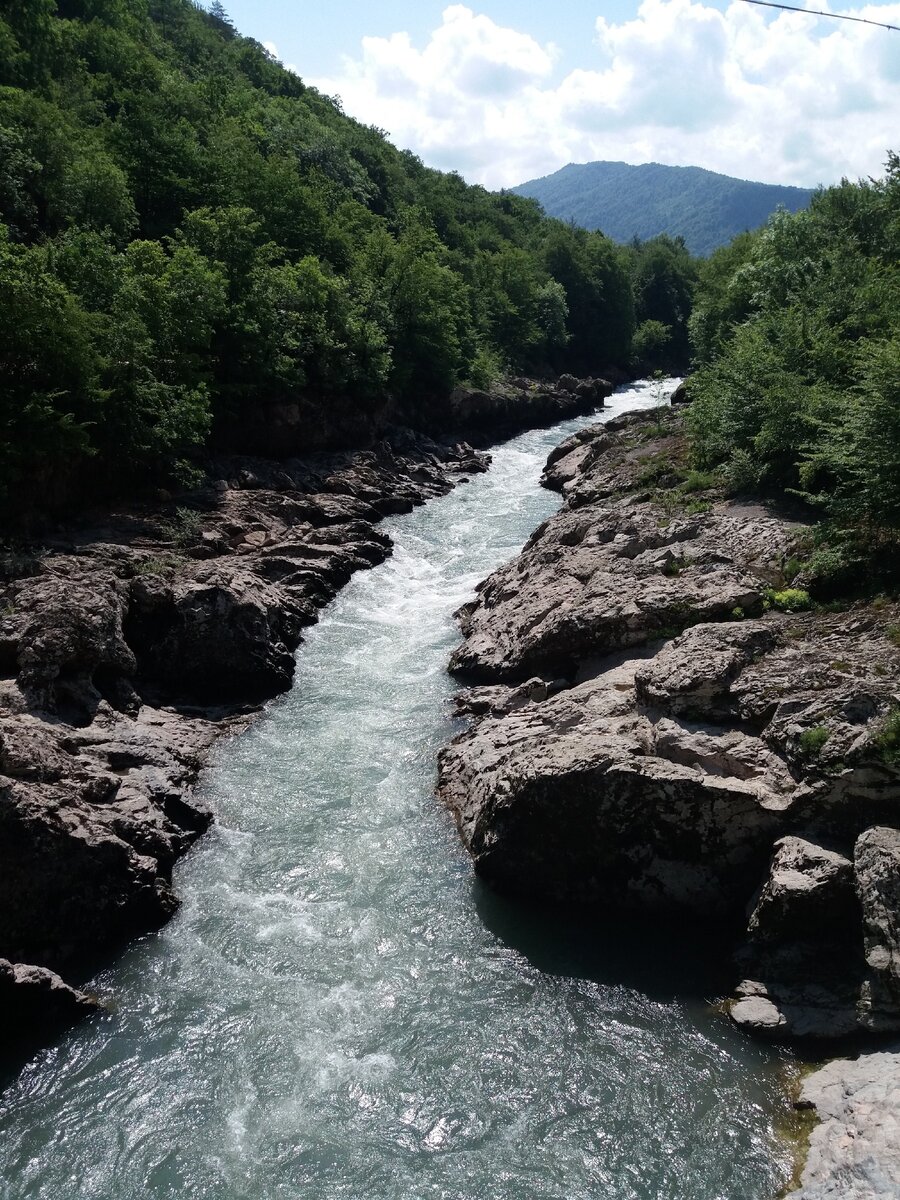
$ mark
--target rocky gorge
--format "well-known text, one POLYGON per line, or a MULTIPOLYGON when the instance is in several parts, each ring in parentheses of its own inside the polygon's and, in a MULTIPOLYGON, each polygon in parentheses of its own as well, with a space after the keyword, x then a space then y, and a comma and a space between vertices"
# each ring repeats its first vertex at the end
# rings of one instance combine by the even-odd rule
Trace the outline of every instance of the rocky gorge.
MULTIPOLYGON (((551 454, 544 481, 565 494, 564 508, 537 530, 520 558, 491 576, 460 615, 470 635, 454 657, 454 670, 477 682, 457 702, 475 723, 442 761, 443 795, 457 814, 496 805, 477 831, 477 870, 502 891, 574 902, 582 913, 635 909, 678 921, 686 934, 713 918, 740 947, 730 1011, 738 1022, 777 1006, 778 1017, 753 1026, 780 1036, 891 1028, 890 1002, 863 1007, 869 947, 858 892, 891 886, 879 838, 892 828, 888 723, 895 702, 894 608, 890 603, 788 612, 785 582, 803 586, 804 523, 761 506, 725 500, 715 483, 688 470, 678 414, 660 409, 581 430, 551 454), (815 693, 823 705, 768 740, 771 708, 815 693), (844 798, 824 799, 826 778, 856 770, 844 798), (839 823, 844 802, 860 806, 859 838, 839 823), (787 811, 814 813, 835 809, 829 822, 789 823, 787 811), (493 729, 475 761, 465 762, 467 738, 493 729), (834 675, 852 692, 835 710, 834 675), (497 640, 482 606, 499 615, 497 640), (611 803, 591 812, 605 788, 611 803)), ((284 808, 268 835, 284 844, 285 871, 257 882, 260 942, 227 933, 249 898, 233 888, 231 861, 245 854, 214 789, 193 787, 216 739, 244 728, 295 676, 294 650, 324 605, 353 573, 383 560, 394 548, 378 522, 483 471, 487 459, 468 444, 395 430, 369 450, 299 460, 219 459, 200 492, 46 535, 41 545, 4 552, 2 764, 4 903, 11 938, 0 945, 0 995, 9 1051, 20 1057, 98 1006, 78 986, 132 937, 160 926, 178 908, 171 868, 219 811, 222 821, 185 867, 183 918, 125 958, 170 965, 170 937, 197 953, 196 862, 212 853, 221 860, 229 888, 216 900, 229 952, 202 993, 217 999, 196 1016, 213 1025, 226 988, 242 1010, 250 994, 274 986, 289 1026, 303 1005, 270 974, 272 918, 297 887, 298 912, 286 925, 281 953, 307 954, 300 897, 317 892, 311 880, 292 885, 324 762, 283 705, 329 706, 309 654, 346 636, 325 622, 304 646, 294 697, 286 697, 246 737, 257 738, 279 714, 298 743, 296 765, 262 733, 269 770, 289 776, 290 837, 284 808), (231 976, 256 944, 261 972, 231 976), (295 772, 308 759, 306 796, 295 772)), ((809 1077, 797 1101, 823 1118, 812 1136, 802 1197, 895 1195, 896 1056, 883 1052, 809 1077)), ((435 521, 450 557, 469 545, 457 528, 486 484, 516 508, 517 448, 499 447, 494 471, 410 520, 435 521)), ((113 1011, 72 1039, 96 1054, 141 999, 102 972, 98 986, 113 1011)), ((336 609, 362 586, 371 609, 386 570, 410 587, 423 568, 390 522, 397 555, 372 576, 358 578, 336 609)), ((449 614, 479 578, 510 554, 553 504, 547 499, 498 556, 482 559, 444 609, 447 631, 434 671, 453 645, 449 614)), ((340 752, 341 687, 355 688, 351 656, 331 650, 331 753, 340 752)), ((566 386, 539 400, 548 416, 597 401, 566 386)), ((178 1026, 164 1062, 181 1071, 190 1052, 178 1026)), ((553 437, 550 432, 530 461, 531 492, 553 437)), ((722 1016, 706 1016, 733 1043, 751 1046, 722 1016)), ((408 597, 402 612, 429 610, 429 587, 408 597)), ((322 802, 328 830, 345 781, 322 802)), ((508 399, 493 398, 499 429, 509 428, 508 399)), ((320 887, 343 862, 322 854, 320 887)), ((465 430, 475 443, 491 436, 487 419, 465 430)), ((399 749, 392 695, 382 716, 399 749)), ((365 878, 376 865, 362 821, 365 878)), ((426 789, 445 718, 422 769, 426 789)), ((156 1077, 153 1050, 135 1096, 156 1077)), ((376 599, 366 647, 385 617, 376 599)), ((165 1014, 158 979, 145 1000, 165 1014)), ((372 801, 376 828, 388 793, 372 801)), ((325 839, 344 853, 350 833, 325 839)), ((533 1038, 535 1015, 530 1009, 522 1037, 533 1038)), ((601 1074, 606 1049, 590 1044, 601 1074)), ((107 1092, 100 1058, 97 1095, 107 1092)))
POLYGON ((51 972, 81 979, 131 937, 161 926, 178 907, 171 883, 171 866, 208 826, 213 816, 190 793, 213 741, 245 724, 264 700, 290 687, 301 631, 353 573, 381 561, 390 551, 390 540, 376 528, 384 513, 402 511, 450 488, 464 473, 485 470, 485 458, 469 448, 410 438, 370 451, 310 463, 237 460, 221 464, 223 476, 173 516, 126 515, 60 540, 46 540, 39 551, 6 555, 0 598, 0 831, 2 924, 0 998, 11 1047, 21 1043, 23 1007, 33 1038, 80 1014, 93 1002, 51 972))
MULTIPOLYGON (((469 686, 456 702, 470 724, 441 755, 438 792, 453 813, 478 873, 500 891, 595 910, 599 921, 627 911, 676 918, 685 929, 715 923, 733 947, 733 993, 725 1007, 734 1023, 764 1037, 830 1039, 888 1034, 900 1031, 900 715, 900 608, 890 599, 813 607, 803 585, 809 534, 802 516, 725 496, 715 480, 690 469, 678 410, 624 416, 580 431, 550 454, 543 483, 563 494, 563 508, 534 532, 520 556, 490 576, 457 615, 464 637, 450 667, 469 686)), ((801 1104, 821 1106, 824 1123, 814 1132, 801 1197, 897 1195, 898 1160, 886 1130, 895 1128, 900 1101, 895 1057, 884 1053, 878 1072, 869 1056, 806 1081, 801 1104)))
MULTIPOLYGON (((290 687, 302 632, 355 571, 380 563, 391 551, 390 538, 376 527, 384 515, 405 512, 486 468, 489 458, 453 436, 431 437, 396 427, 369 449, 279 461, 233 456, 210 463, 206 486, 172 502, 110 514, 7 547, 0 556, 0 988, 4 1059, 16 1062, 58 1030, 96 1008, 97 1001, 76 986, 132 938, 166 923, 179 905, 171 884, 172 866, 209 826, 213 816, 191 793, 213 742, 245 725, 267 700, 290 687)), ((595 408, 612 388, 605 381, 564 379, 554 386, 522 382, 486 393, 461 390, 451 399, 459 430, 475 438, 595 408)))

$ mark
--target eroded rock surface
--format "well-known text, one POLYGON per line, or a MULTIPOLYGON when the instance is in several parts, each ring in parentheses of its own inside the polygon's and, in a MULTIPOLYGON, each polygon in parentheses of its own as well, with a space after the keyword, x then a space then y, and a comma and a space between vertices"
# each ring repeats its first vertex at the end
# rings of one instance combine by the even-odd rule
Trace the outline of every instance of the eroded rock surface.
POLYGON ((803 527, 757 505, 732 503, 685 466, 679 414, 637 414, 579 432, 551 454, 544 482, 563 491, 565 507, 536 531, 519 557, 490 576, 458 616, 465 637, 450 668, 475 684, 459 701, 474 723, 441 754, 439 792, 454 812, 478 872, 508 892, 653 912, 683 911, 690 919, 725 921, 739 943, 731 1017, 749 1029, 775 1036, 826 1036, 900 1028, 900 773, 881 744, 885 723, 900 701, 900 652, 888 632, 898 623, 897 605, 853 606, 844 612, 783 612, 769 606, 769 591, 784 586, 784 568, 803 538, 803 527))
POLYGON ((14 1031, 14 1037, 5 1037, 3 1067, 11 1066, 23 1058, 50 1033, 59 1032, 98 1011, 100 1006, 96 999, 68 986, 59 976, 46 969, 28 965, 16 964, 0 958, 0 1026, 6 1031, 14 1031))
MULTIPOLYGON (((540 382, 524 379, 514 379, 495 384, 489 390, 461 387, 452 392, 444 419, 450 428, 463 430, 475 437, 485 430, 496 436, 498 430, 509 433, 542 425, 549 425, 603 407, 604 400, 612 394, 615 384, 606 378, 577 378, 571 375, 563 375, 553 382, 540 382)), ((614 381, 621 382, 620 376, 614 381)))
POLYGON ((868 1054, 856 1060, 836 1060, 810 1075, 803 1084, 800 1103, 815 1110, 820 1122, 811 1134, 809 1151, 799 1190, 791 1191, 786 1200, 893 1200, 900 1195, 900 1054, 895 1050, 868 1054))
POLYGON ((290 687, 302 631, 354 572, 383 561, 392 544, 376 524, 384 514, 401 512, 449 490, 457 481, 486 468, 487 459, 464 444, 440 444, 402 431, 370 451, 278 463, 247 459, 222 460, 216 482, 163 513, 127 514, 30 551, 0 553, 0 956, 0 1010, 12 1019, 2 1022, 0 1053, 18 1044, 27 1012, 33 1030, 44 1023, 50 1031, 93 1006, 50 971, 78 979, 128 939, 162 925, 178 907, 171 881, 172 866, 213 819, 192 797, 191 788, 215 738, 241 727, 266 699, 290 687))

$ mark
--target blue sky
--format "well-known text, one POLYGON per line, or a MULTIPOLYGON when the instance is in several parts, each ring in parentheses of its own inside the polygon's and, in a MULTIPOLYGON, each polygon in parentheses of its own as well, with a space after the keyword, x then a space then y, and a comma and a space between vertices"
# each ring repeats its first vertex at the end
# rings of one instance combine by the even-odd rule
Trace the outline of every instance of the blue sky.
MULTIPOLYGON (((732 0, 573 0, 554 5, 546 0, 469 0, 465 3, 349 2, 329 5, 299 0, 226 0, 226 8, 240 31, 264 43, 309 82, 340 98, 347 113, 386 130, 396 144, 411 148, 428 163, 494 187, 513 185, 566 164, 600 158, 698 165, 747 178, 806 185, 880 172, 887 149, 900 149, 896 135, 900 113, 900 33, 796 14, 780 13, 732 0)), ((834 10, 900 24, 900 0, 878 0, 834 10)), ((811 0, 810 7, 827 7, 827 0, 811 0)))
MULTIPOLYGON (((277 44, 282 58, 297 65, 300 75, 327 76, 339 71, 342 56, 356 52, 364 36, 388 36, 399 31, 409 32, 415 41, 422 43, 439 24, 447 2, 411 2, 407 0, 381 0, 377 3, 349 0, 332 5, 300 0, 232 0, 224 5, 236 26, 247 35, 277 44)), ((610 19, 623 20, 635 13, 638 4, 625 0, 605 4, 592 0, 566 0, 565 6, 542 0, 491 0, 469 6, 493 19, 497 23, 528 32, 540 42, 555 42, 576 62, 588 63, 596 16, 603 14, 610 19)))

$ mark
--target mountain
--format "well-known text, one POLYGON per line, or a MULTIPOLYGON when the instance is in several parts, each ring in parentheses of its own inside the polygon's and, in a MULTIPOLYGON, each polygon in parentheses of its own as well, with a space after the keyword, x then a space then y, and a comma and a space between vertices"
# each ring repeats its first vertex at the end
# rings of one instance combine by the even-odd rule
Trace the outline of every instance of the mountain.
POLYGON ((664 233, 683 236, 692 253, 705 256, 740 232, 761 226, 780 205, 793 213, 807 206, 814 192, 810 189, 759 183, 734 178, 696 167, 675 167, 652 163, 635 166, 620 162, 599 161, 583 164, 569 164, 553 174, 521 184, 510 191, 540 201, 548 215, 573 222, 588 229, 600 229, 615 241, 626 242, 636 235, 643 240, 664 233))

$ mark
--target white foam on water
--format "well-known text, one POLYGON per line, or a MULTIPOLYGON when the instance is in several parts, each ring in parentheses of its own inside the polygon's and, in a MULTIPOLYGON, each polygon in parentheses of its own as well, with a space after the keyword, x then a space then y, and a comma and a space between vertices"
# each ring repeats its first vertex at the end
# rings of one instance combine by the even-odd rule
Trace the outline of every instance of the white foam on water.
MULTIPOLYGON (((146 939, 96 982, 117 1003, 116 1013, 83 1026, 41 1057, 3 1097, 0 1109, 0 1195, 6 1200, 171 1200, 340 1200, 533 1200, 760 1200, 776 1192, 784 1167, 773 1160, 777 1062, 710 1012, 701 985, 654 961, 658 953, 587 918, 582 929, 557 916, 504 903, 476 884, 451 822, 432 797, 437 749, 454 733, 445 663, 459 636, 451 615, 487 573, 512 555, 560 500, 537 485, 548 450, 588 419, 530 432, 496 449, 492 470, 415 512, 385 522, 396 551, 383 565, 354 577, 300 647, 296 685, 252 730, 220 746, 202 789, 220 822, 177 870, 183 910, 161 934, 146 939)), ((617 393, 606 413, 654 404, 652 383, 617 393)))

